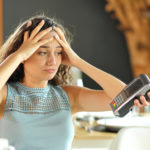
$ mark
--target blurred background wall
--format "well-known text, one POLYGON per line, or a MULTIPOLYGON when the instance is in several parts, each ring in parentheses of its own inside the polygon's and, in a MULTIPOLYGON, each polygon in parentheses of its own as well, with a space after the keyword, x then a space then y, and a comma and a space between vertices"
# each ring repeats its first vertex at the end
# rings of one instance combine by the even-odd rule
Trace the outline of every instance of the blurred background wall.
POLYGON ((2 27, 3 23, 3 5, 2 0, 0 0, 0 45, 2 45, 2 42, 3 38, 2 40, 3 36, 3 25, 2 27))
MULTIPOLYGON (((74 35, 74 39, 72 45, 72 47, 77 54, 84 59, 95 66, 102 69, 107 72, 117 77, 123 81, 127 83, 132 80, 132 73, 129 60, 129 56, 125 38, 122 32, 117 29, 116 26, 118 23, 117 21, 110 18, 110 14, 106 12, 104 8, 106 4, 106 0, 36 0, 3 0, 3 36, 4 42, 8 36, 18 24, 20 22, 31 16, 44 12, 46 15, 50 16, 55 17, 61 21, 69 30, 74 35)), ((83 75, 83 81, 85 86, 96 89, 100 89, 98 85, 84 74, 83 75)))

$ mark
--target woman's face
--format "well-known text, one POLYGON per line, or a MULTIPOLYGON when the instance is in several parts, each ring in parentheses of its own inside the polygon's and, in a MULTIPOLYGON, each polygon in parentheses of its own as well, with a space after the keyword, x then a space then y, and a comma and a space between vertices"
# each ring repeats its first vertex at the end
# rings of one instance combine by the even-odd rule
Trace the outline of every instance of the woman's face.
POLYGON ((61 63, 62 56, 62 46, 58 43, 54 37, 56 34, 57 36, 56 32, 52 31, 41 38, 43 39, 52 38, 52 40, 39 48, 31 57, 24 62, 24 68, 25 78, 36 79, 42 81, 46 80, 50 80, 53 79, 53 78, 57 72, 58 69, 61 63))

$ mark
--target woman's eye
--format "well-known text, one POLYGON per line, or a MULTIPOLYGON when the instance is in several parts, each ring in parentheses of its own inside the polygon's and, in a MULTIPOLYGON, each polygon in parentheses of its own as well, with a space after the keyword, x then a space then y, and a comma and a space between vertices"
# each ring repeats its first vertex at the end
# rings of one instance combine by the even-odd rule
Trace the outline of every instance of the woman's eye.
POLYGON ((62 54, 62 50, 61 52, 56 52, 56 55, 61 55, 62 54))
POLYGON ((38 54, 43 56, 47 54, 47 52, 38 52, 40 53, 38 54))

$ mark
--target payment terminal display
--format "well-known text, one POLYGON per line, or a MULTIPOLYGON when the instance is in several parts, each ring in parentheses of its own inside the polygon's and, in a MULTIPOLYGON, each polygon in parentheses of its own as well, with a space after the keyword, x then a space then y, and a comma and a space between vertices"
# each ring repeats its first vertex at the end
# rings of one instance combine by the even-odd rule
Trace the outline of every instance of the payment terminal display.
POLYGON ((111 107, 115 116, 123 117, 124 116, 129 112, 131 108, 134 104, 134 99, 137 98, 138 98, 138 100, 140 95, 144 95, 148 101, 147 91, 148 93, 150 90, 150 80, 146 74, 141 74, 132 81, 117 95, 110 104, 111 107))

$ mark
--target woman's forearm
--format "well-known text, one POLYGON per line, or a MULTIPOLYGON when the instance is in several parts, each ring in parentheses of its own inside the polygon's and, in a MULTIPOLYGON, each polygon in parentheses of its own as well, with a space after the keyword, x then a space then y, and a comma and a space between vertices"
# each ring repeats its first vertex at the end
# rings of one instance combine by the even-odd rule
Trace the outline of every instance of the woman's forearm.
POLYGON ((127 85, 115 77, 95 67, 88 63, 82 59, 79 59, 76 64, 77 69, 78 68, 87 75, 100 85, 104 90, 106 93, 110 98, 113 98, 127 85))
POLYGON ((10 55, 0 64, 0 91, 6 83, 9 78, 16 69, 21 62, 22 60, 20 56, 16 53, 14 53, 10 55))

